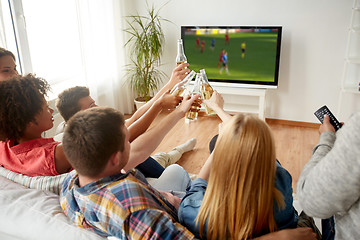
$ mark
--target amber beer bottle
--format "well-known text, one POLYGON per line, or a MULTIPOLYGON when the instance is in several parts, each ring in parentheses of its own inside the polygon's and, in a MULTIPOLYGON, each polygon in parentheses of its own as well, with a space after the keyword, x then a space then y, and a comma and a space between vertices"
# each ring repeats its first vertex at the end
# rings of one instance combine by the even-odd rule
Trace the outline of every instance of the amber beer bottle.
MULTIPOLYGON (((202 81, 201 92, 202 99, 206 99, 204 100, 210 99, 214 91, 209 82, 205 72, 205 69, 200 69, 200 73, 202 77, 202 81)), ((216 114, 215 111, 214 111, 205 104, 205 109, 208 116, 214 115, 216 114)))
MULTIPOLYGON (((190 108, 190 110, 186 113, 185 118, 185 120, 189 121, 190 120, 196 120, 198 116, 198 111, 200 107, 201 103, 201 99, 197 99, 192 105, 190 108)), ((202 81, 201 79, 202 77, 199 72, 198 74, 197 72, 195 82, 192 90, 190 94, 191 97, 196 94, 200 94, 201 92, 201 87, 202 81)))
POLYGON ((181 96, 181 97, 185 95, 186 93, 186 91, 190 82, 196 74, 196 72, 192 70, 183 80, 174 86, 170 92, 170 94, 177 96, 181 96))
POLYGON ((177 44, 177 51, 176 62, 177 66, 183 63, 187 62, 187 59, 185 55, 183 45, 183 41, 182 39, 178 39, 177 44))

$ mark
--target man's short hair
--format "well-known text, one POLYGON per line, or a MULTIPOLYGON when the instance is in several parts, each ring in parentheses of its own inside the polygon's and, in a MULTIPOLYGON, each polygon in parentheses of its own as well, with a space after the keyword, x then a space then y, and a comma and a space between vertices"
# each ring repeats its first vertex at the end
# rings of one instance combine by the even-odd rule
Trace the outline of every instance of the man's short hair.
POLYGON ((124 148, 125 135, 123 127, 124 127, 124 117, 120 112, 114 109, 110 108, 97 107, 78 112, 68 121, 63 138, 63 146, 66 157, 76 171, 83 176, 94 177, 98 176, 104 169, 111 156, 118 151, 123 152, 124 148))
POLYGON ((67 122, 73 115, 81 110, 79 103, 80 98, 88 97, 90 93, 88 88, 83 86, 75 86, 77 87, 70 88, 65 90, 58 95, 58 99, 56 101, 56 107, 63 118, 64 118, 65 122, 67 122))
POLYGON ((50 90, 50 85, 43 79, 31 74, 24 76, 16 76, 10 80, 0 81, 0 141, 6 141, 11 139, 16 140, 23 136, 26 128, 29 123, 35 121, 35 116, 42 111, 43 104, 48 91, 50 90))

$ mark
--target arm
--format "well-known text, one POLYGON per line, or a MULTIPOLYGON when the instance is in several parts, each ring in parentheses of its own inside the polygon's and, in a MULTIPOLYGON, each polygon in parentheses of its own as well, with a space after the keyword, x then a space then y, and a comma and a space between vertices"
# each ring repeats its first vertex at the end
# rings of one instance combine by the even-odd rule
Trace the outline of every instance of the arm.
POLYGON ((215 111, 220 118, 224 123, 230 119, 231 117, 231 115, 225 112, 223 108, 224 102, 223 97, 215 90, 213 94, 210 99, 202 101, 209 107, 215 111))
POLYGON ((172 75, 169 81, 152 99, 134 113, 131 118, 127 119, 125 122, 125 126, 128 127, 147 112, 149 108, 153 105, 155 101, 161 97, 164 93, 172 89, 174 85, 181 81, 186 75, 186 74, 190 72, 190 69, 186 68, 190 65, 187 63, 183 63, 178 66, 173 70, 172 75))
POLYGON ((178 211, 181 200, 179 197, 175 196, 172 194, 168 192, 160 191, 158 190, 167 200, 170 204, 174 206, 178 211))
POLYGON ((321 134, 319 143, 315 147, 313 151, 313 155, 302 171, 297 186, 297 192, 300 203, 306 213, 310 216, 322 218, 327 218, 337 213, 343 213, 348 211, 351 207, 359 199, 360 185, 359 179, 360 173, 360 162, 358 156, 360 156, 360 134, 360 113, 356 113, 337 133, 336 137, 334 131, 329 121, 329 117, 325 116, 324 121, 319 130, 321 134))
POLYGON ((210 175, 211 165, 213 157, 213 153, 210 154, 212 155, 210 155, 201 169, 197 177, 200 178, 204 179, 204 180, 208 181, 209 175, 210 175))
POLYGON ((163 94, 159 99, 155 101, 153 105, 138 119, 128 127, 129 132, 130 136, 129 141, 131 142, 136 138, 145 132, 151 124, 155 118, 162 109, 173 109, 178 105, 182 98, 177 96, 170 95, 169 90, 163 94))
POLYGON ((162 210, 154 209, 147 208, 134 212, 124 221, 122 229, 126 236, 129 236, 130 239, 142 239, 146 236, 151 236, 151 239, 186 239, 194 239, 193 233, 191 233, 184 227, 179 223, 174 220, 168 213, 162 210))
POLYGON ((141 135, 137 138, 131 143, 130 157, 128 162, 124 169, 126 171, 127 171, 141 163, 153 152, 160 143, 165 136, 178 121, 179 120, 184 117, 185 113, 190 109, 191 105, 195 100, 199 98, 199 94, 195 94, 191 99, 187 96, 185 97, 179 107, 172 112, 155 126, 148 131, 141 135))
POLYGON ((54 158, 55 164, 55 168, 58 173, 61 174, 69 172, 72 167, 70 163, 68 161, 64 153, 63 147, 62 144, 58 144, 55 148, 54 158))
POLYGON ((311 228, 296 228, 294 229, 288 229, 275 232, 264 235, 260 237, 256 238, 256 240, 290 240, 288 239, 295 240, 315 240, 317 239, 316 235, 312 230, 311 228))

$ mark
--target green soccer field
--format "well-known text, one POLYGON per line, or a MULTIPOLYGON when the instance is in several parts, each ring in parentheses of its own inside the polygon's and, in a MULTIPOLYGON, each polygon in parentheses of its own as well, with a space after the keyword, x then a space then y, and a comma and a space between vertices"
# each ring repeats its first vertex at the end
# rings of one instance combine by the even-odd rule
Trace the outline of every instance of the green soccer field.
POLYGON ((190 35, 186 35, 184 40, 185 44, 185 51, 187 59, 190 64, 190 69, 197 71, 200 69, 204 68, 207 74, 210 79, 244 80, 253 81, 261 81, 274 82, 277 39, 277 33, 266 32, 262 33, 242 32, 244 33, 235 33, 229 34, 229 43, 225 45, 225 34, 190 35), (229 74, 228 76, 224 69, 220 75, 218 65, 221 49, 226 49, 228 56, 228 66, 229 74), (198 35, 201 43, 203 39, 205 42, 205 48, 203 53, 200 52, 201 48, 196 48, 196 39, 198 35), (246 50, 244 58, 242 58, 241 45, 244 40, 246 43, 246 50), (211 48, 211 43, 212 39, 215 39, 215 47, 213 51, 211 48))

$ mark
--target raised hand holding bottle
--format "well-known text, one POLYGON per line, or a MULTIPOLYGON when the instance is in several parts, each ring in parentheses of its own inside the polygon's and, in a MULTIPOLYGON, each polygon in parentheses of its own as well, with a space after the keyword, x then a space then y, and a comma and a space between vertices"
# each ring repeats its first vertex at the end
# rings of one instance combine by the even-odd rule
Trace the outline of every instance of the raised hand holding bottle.
MULTIPOLYGON (((189 111, 186 113, 185 118, 187 120, 196 120, 198 116, 198 112, 201 104, 201 99, 197 99, 192 105, 189 111)), ((190 94, 191 97, 195 95, 196 94, 201 94, 201 87, 202 81, 201 79, 202 77, 199 72, 198 74, 197 72, 195 82, 192 90, 190 94)))
POLYGON ((192 70, 183 80, 174 86, 170 92, 173 95, 177 96, 181 96, 181 97, 185 95, 189 84, 190 82, 196 74, 196 72, 192 70))
MULTIPOLYGON (((200 69, 200 73, 202 77, 201 95, 203 99, 207 100, 208 98, 209 100, 214 91, 209 82, 206 75, 205 70, 206 69, 200 69)), ((216 114, 215 111, 214 111, 206 105, 205 104, 205 109, 208 116, 214 115, 216 114)))

